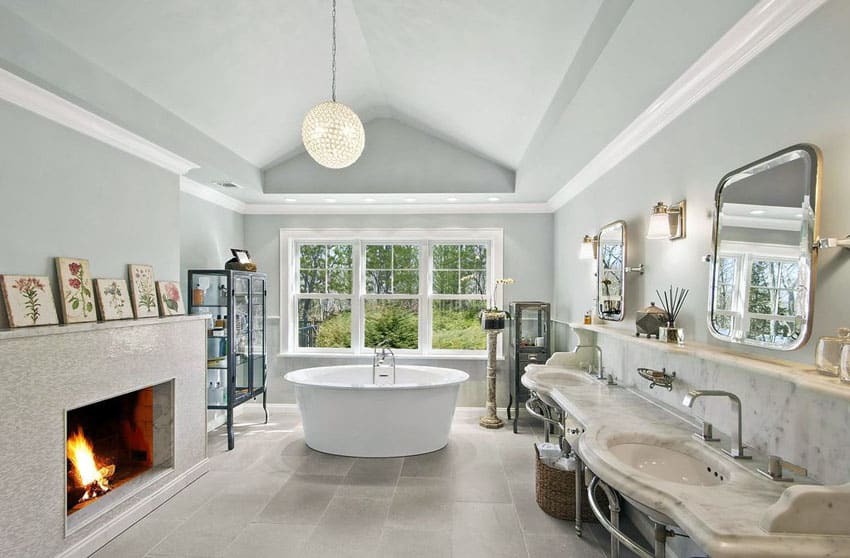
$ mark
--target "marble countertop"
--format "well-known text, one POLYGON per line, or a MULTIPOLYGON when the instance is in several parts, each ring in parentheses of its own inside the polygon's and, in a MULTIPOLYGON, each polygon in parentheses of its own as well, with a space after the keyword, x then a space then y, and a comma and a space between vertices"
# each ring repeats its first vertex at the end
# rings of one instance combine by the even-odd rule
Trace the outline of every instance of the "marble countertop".
MULTIPOLYGON (((850 385, 842 383, 837 377, 830 377, 819 374, 813 364, 809 364, 762 356, 758 356, 711 345, 688 341, 683 346, 635 336, 635 328, 618 325, 591 325, 576 323, 566 323, 573 329, 585 330, 604 335, 611 335, 621 340, 656 350, 684 356, 690 356, 705 360, 738 367, 793 383, 801 387, 832 396, 850 400, 850 385)), ((730 345, 743 351, 747 350, 747 345, 730 345)))
POLYGON ((850 537, 765 532, 759 525, 766 510, 777 502, 789 484, 775 482, 756 474, 755 469, 767 465, 764 456, 755 456, 752 461, 735 461, 719 451, 719 447, 728 447, 728 439, 709 445, 692 437, 696 430, 691 420, 622 386, 610 386, 602 381, 576 382, 575 375, 587 377, 581 370, 529 364, 521 382, 528 388, 551 400, 584 426, 585 432, 580 436, 576 449, 586 465, 604 481, 623 495, 670 518, 713 558, 800 557, 850 557, 850 537), (622 441, 661 444, 698 457, 728 473, 728 480, 716 486, 702 487, 662 481, 622 464, 609 448, 622 441))

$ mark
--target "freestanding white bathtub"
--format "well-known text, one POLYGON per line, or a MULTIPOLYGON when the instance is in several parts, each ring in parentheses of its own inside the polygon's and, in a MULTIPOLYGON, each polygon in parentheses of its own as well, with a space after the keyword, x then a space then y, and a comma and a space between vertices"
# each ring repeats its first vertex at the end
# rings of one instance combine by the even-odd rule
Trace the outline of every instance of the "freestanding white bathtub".
MULTIPOLYGON (((372 365, 344 365, 296 370, 285 375, 285 379, 295 385, 296 398, 302 418, 305 440, 309 447, 325 453, 357 457, 394 457, 414 455, 436 451, 447 444, 460 384, 468 379, 468 374, 454 369, 424 366, 397 366, 395 384, 372 384, 372 365)), ((383 367, 380 372, 386 373, 389 368, 383 367)))

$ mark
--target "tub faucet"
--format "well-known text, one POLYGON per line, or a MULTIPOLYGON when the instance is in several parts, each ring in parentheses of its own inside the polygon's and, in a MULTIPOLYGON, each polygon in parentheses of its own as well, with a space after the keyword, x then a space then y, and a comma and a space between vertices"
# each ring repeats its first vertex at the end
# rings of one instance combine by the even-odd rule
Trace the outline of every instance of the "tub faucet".
POLYGON ((391 342, 389 338, 387 338, 378 343, 375 347, 372 366, 372 372, 373 384, 377 384, 378 373, 378 369, 385 366, 385 360, 389 355, 392 368, 392 383, 396 384, 396 363, 394 354, 390 346, 391 342))
POLYGON ((700 397, 705 396, 723 396, 729 398, 732 406, 733 411, 737 413, 737 421, 733 423, 732 431, 730 432, 731 442, 731 446, 729 450, 722 450, 735 459, 750 459, 751 457, 744 454, 744 447, 742 441, 742 411, 740 399, 734 394, 730 392, 718 390, 689 390, 682 403, 686 406, 692 408, 695 400, 700 397))
MULTIPOLYGON (((597 379, 601 380, 605 379, 602 362, 602 349, 597 345, 577 345, 575 348, 576 351, 583 348, 590 348, 595 350, 598 358, 597 363, 597 368, 596 375, 597 379)), ((593 364, 591 363, 588 368, 588 374, 594 374, 593 368, 593 364)))

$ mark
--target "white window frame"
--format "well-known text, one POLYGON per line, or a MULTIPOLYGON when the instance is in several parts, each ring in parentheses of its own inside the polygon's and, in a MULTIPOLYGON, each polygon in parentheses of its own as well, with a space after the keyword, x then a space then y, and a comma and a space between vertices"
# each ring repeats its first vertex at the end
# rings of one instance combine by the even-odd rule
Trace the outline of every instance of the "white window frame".
MULTIPOLYGON (((459 350, 431 349, 432 336, 431 301, 441 299, 464 300, 484 300, 487 305, 496 280, 503 276, 503 228, 371 228, 367 229, 339 228, 316 229, 310 228, 281 228, 280 233, 281 321, 281 353, 299 355, 352 356, 372 354, 372 349, 363 346, 363 315, 366 299, 419 299, 419 349, 396 349, 397 356, 468 358, 486 358, 486 350, 459 350), (294 325, 297 314, 298 264, 297 266, 298 245, 311 243, 349 243, 353 245, 353 286, 351 295, 352 327, 351 348, 298 348, 296 329, 294 325), (486 295, 434 295, 432 281, 433 265, 431 249, 434 244, 488 244, 486 295), (365 275, 365 244, 420 244, 420 287, 418 295, 366 294, 365 275)), ((316 298, 350 298, 344 294, 317 294, 316 298)), ((499 289, 495 303, 503 308, 503 290, 499 289)), ((501 355, 501 335, 496 353, 501 355)))
MULTIPOLYGON (((761 260, 782 263, 795 262, 799 264, 798 274, 806 272, 800 260, 799 248, 795 246, 772 244, 756 244, 744 242, 731 241, 723 243, 723 249, 718 251, 718 257, 728 257, 735 258, 738 262, 735 279, 737 287, 731 310, 712 310, 719 315, 731 315, 730 333, 738 339, 746 339, 746 334, 749 329, 750 320, 754 318, 777 321, 793 321, 793 316, 783 316, 776 314, 762 314, 750 312, 748 308, 751 285, 752 267, 754 260, 761 260)), ((763 344, 758 341, 747 339, 754 344, 763 344)), ((769 290, 780 290, 774 287, 769 290)))

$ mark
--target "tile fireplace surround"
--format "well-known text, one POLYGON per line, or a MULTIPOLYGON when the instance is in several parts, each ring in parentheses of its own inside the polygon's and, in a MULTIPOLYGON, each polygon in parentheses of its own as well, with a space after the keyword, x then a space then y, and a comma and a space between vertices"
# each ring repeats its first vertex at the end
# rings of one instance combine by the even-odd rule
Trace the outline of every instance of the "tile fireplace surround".
POLYGON ((0 331, 0 527, 0 556, 63 557, 87 556, 207 471, 204 369, 206 364, 205 323, 203 316, 178 317, 0 331), (173 465, 140 486, 106 495, 114 504, 96 518, 75 530, 66 530, 66 456, 65 411, 138 389, 173 381, 173 419, 154 428, 173 428, 173 465))

